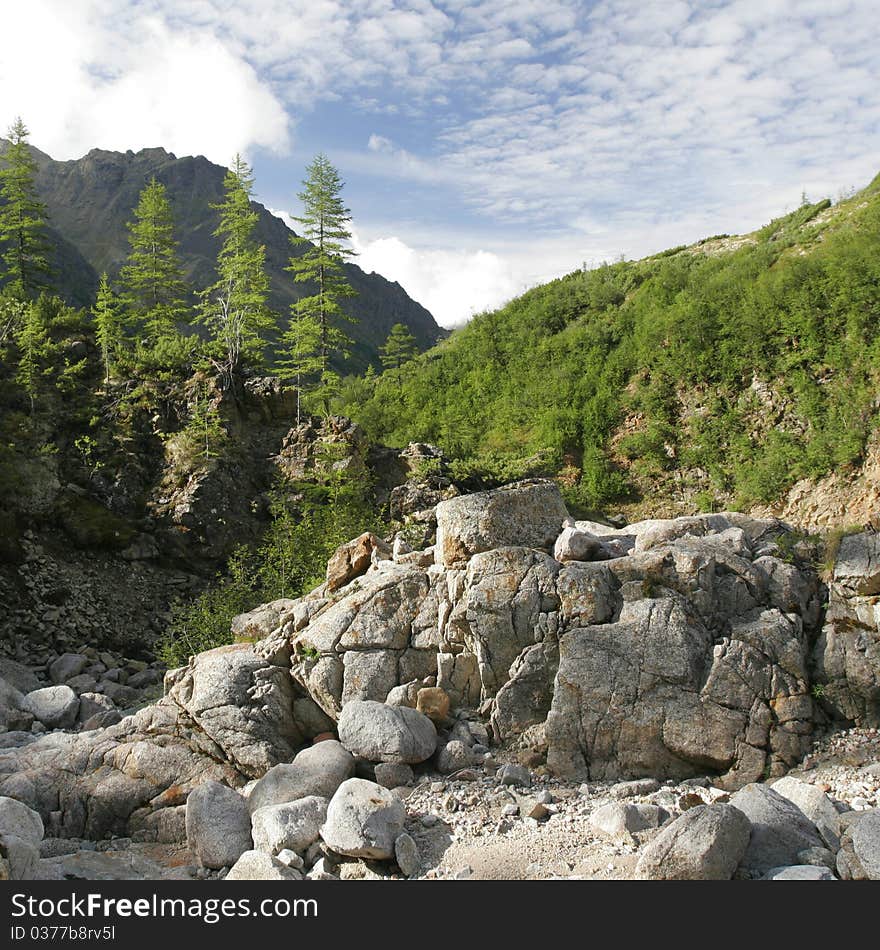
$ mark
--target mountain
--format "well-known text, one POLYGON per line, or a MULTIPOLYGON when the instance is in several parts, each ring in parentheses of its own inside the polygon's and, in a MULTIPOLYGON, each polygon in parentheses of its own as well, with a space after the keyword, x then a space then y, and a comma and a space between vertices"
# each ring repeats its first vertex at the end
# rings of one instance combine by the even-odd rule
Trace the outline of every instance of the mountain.
MULTIPOLYGON (((197 291, 214 281, 214 263, 220 242, 213 235, 219 215, 209 206, 221 200, 226 169, 201 157, 178 157, 160 148, 123 153, 94 149, 78 160, 58 161, 33 148, 38 167, 36 187, 48 210, 58 290, 72 304, 85 307, 93 301, 99 274, 106 270, 113 279, 124 263, 129 249, 126 223, 132 219, 139 193, 152 176, 165 185, 175 218, 182 263, 190 285, 197 291)), ((342 305, 359 322, 344 327, 355 343, 347 371, 363 370, 371 362, 378 364, 378 349, 395 323, 404 323, 424 350, 446 335, 430 314, 398 284, 351 264, 345 266, 348 279, 357 294, 342 305)), ((293 301, 309 293, 307 285, 295 284, 285 269, 292 253, 304 253, 290 246, 291 229, 259 203, 253 203, 259 215, 255 238, 264 244, 271 291, 270 306, 285 318, 293 301)))
POLYGON ((493 484, 528 474, 554 475, 564 483, 569 504, 587 509, 614 504, 629 518, 768 506, 807 528, 860 523, 880 510, 877 474, 880 469, 880 333, 880 175, 866 188, 842 201, 808 203, 748 234, 715 236, 645 258, 575 272, 529 291, 497 311, 481 315, 401 371, 349 386, 344 410, 385 444, 402 445, 411 440, 435 442, 456 458, 456 472, 493 484), (822 479, 822 504, 812 490, 822 479))

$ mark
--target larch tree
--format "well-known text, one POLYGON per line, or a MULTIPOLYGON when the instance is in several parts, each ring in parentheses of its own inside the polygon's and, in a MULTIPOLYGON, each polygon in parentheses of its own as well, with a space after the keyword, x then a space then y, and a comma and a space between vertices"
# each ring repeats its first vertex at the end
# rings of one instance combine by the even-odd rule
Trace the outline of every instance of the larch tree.
POLYGON ((403 323, 396 323, 392 327, 385 342, 379 349, 383 369, 396 372, 398 388, 402 388, 402 379, 401 368, 418 354, 418 347, 415 338, 403 323))
POLYGON ((308 282, 317 291, 301 299, 292 306, 291 324, 304 319, 318 328, 317 381, 314 387, 318 390, 325 409, 329 409, 330 394, 338 382, 338 376, 330 367, 331 356, 345 356, 352 341, 339 326, 339 322, 352 319, 341 309, 340 300, 355 293, 345 277, 344 263, 354 255, 347 243, 352 238, 347 226, 352 218, 341 197, 343 183, 338 172, 324 154, 319 154, 308 167, 302 190, 298 195, 303 207, 303 215, 294 218, 302 227, 302 235, 290 238, 295 249, 305 246, 304 254, 291 256, 288 269, 296 282, 308 282))
POLYGON ((103 273, 100 279, 95 305, 92 309, 92 315, 95 322, 96 337, 105 371, 105 383, 110 381, 122 342, 122 322, 117 298, 110 285, 107 274, 103 273))
POLYGON ((20 353, 18 366, 15 378, 17 383, 22 386, 29 398, 31 415, 33 415, 36 401, 40 390, 40 382, 44 374, 44 363, 49 345, 49 339, 40 308, 31 303, 25 310, 23 321, 14 336, 20 353))
POLYGON ((265 245, 257 245, 253 235, 259 215, 251 206, 253 183, 252 170, 237 154, 224 180, 224 200, 211 206, 220 212, 220 222, 213 234, 224 239, 217 260, 217 281, 201 293, 200 321, 210 332, 209 356, 214 360, 226 381, 232 386, 236 372, 244 362, 255 364, 261 360, 266 333, 273 327, 273 319, 267 305, 269 282, 265 269, 265 245))
POLYGON ((173 336, 177 333, 177 324, 186 312, 186 291, 175 238, 173 218, 165 187, 154 176, 140 194, 133 221, 128 223, 130 250, 127 262, 121 271, 122 295, 132 320, 142 323, 150 342, 155 345, 161 338, 173 336))
POLYGON ((28 130, 19 116, 8 130, 9 143, 0 161, 0 243, 5 277, 22 297, 34 297, 38 291, 49 283, 50 268, 47 258, 49 247, 45 234, 47 215, 46 208, 37 195, 35 184, 37 165, 28 143, 28 130))
POLYGON ((315 380, 320 381, 322 375, 321 342, 322 338, 320 324, 312 313, 296 313, 296 303, 290 307, 292 312, 288 327, 282 335, 274 367, 275 373, 283 380, 292 383, 296 390, 296 412, 297 424, 301 423, 303 404, 302 394, 315 387, 315 380))

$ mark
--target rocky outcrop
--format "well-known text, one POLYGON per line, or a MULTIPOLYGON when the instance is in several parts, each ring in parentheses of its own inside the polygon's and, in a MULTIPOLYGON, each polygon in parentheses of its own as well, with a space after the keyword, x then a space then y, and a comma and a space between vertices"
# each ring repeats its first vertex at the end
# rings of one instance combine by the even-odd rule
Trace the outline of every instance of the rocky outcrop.
POLYGON ((757 521, 735 513, 639 523, 620 529, 593 523, 571 523, 554 483, 530 482, 441 502, 436 511, 438 529, 432 564, 399 551, 391 560, 374 559, 365 572, 335 592, 324 585, 285 612, 255 649, 266 657, 288 652, 294 678, 334 720, 354 701, 411 704, 421 687, 441 687, 455 709, 477 708, 490 719, 496 742, 513 741, 537 727, 550 769, 560 776, 595 779, 646 775, 682 778, 709 770, 731 787, 786 772, 805 752, 814 716, 809 659, 819 617, 820 584, 812 568, 779 557, 787 529, 778 521, 757 521))
POLYGON ((880 726, 880 535, 870 531, 845 536, 841 539, 829 586, 825 622, 815 648, 813 659, 816 673, 816 692, 825 708, 835 718, 866 726, 880 726))

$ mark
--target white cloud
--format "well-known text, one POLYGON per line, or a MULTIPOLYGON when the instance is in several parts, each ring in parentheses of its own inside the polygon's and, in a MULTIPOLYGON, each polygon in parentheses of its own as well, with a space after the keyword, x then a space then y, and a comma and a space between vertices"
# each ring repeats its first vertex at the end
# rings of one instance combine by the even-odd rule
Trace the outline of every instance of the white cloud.
POLYGON ((428 309, 442 326, 451 327, 465 322, 475 313, 497 307, 524 289, 524 285, 518 280, 510 263, 497 254, 484 250, 446 250, 433 248, 416 249, 395 236, 363 241, 356 236, 353 245, 358 255, 356 262, 366 272, 375 272, 402 285, 410 296, 428 309))
POLYGON ((281 102, 250 65, 210 33, 190 29, 174 29, 160 16, 134 16, 127 31, 115 31, 105 2, 86 0, 73 4, 51 0, 32 0, 4 12, 4 27, 7 37, 0 72, 0 123, 5 130, 16 115, 23 115, 32 133, 32 141, 58 159, 78 157, 93 147, 124 150, 160 145, 180 154, 202 154, 226 165, 234 153, 260 146, 283 152, 289 143, 290 121, 281 102))

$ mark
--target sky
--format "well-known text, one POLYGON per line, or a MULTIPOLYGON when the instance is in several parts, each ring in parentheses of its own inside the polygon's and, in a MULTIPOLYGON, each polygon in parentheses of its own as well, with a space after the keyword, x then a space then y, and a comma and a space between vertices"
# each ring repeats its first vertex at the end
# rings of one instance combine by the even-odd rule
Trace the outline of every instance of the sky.
POLYGON ((257 199, 282 216, 300 213, 297 197, 306 166, 319 151, 327 155, 343 177, 358 265, 397 281, 445 326, 455 326, 547 279, 623 257, 631 259, 714 234, 752 230, 809 198, 836 197, 868 182, 880 169, 880 7, 875 0, 387 0, 2 0, 3 39, 0 55, 0 131, 21 114, 35 145, 57 159, 78 158, 94 147, 121 150, 161 146, 180 156, 201 154, 224 166, 240 151, 255 169, 257 199))

